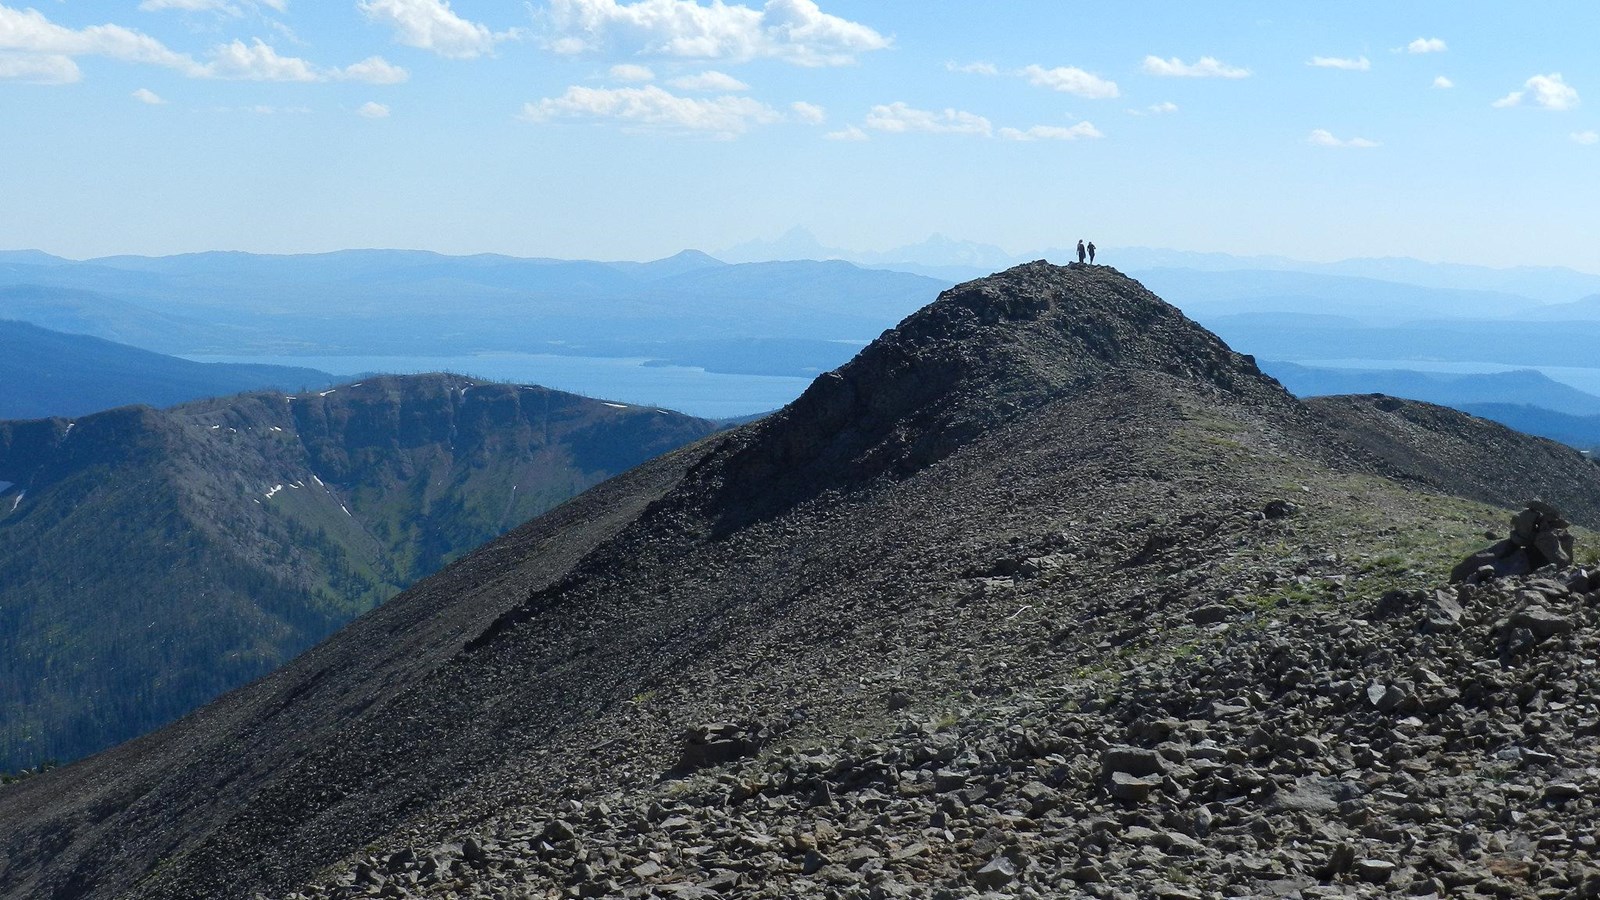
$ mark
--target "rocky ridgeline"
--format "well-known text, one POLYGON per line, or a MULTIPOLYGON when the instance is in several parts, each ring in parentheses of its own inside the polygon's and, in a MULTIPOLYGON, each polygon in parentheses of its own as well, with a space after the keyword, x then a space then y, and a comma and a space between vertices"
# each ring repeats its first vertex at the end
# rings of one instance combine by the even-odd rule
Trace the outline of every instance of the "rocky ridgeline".
POLYGON ((1357 619, 1348 610, 1286 611, 1248 626, 1213 623, 1206 648, 1064 685, 1056 696, 1026 695, 938 716, 910 716, 893 732, 810 749, 772 743, 758 752, 751 733, 728 724, 701 728, 686 744, 684 766, 740 755, 731 762, 601 795, 574 787, 556 807, 511 815, 458 842, 368 856, 334 882, 290 898, 409 897, 756 897, 883 898, 1036 897, 1163 898, 1409 896, 1417 897, 1600 898, 1600 851, 1596 837, 1600 770, 1600 573, 1549 567, 1531 575, 1483 579, 1426 592, 1391 593, 1357 619))

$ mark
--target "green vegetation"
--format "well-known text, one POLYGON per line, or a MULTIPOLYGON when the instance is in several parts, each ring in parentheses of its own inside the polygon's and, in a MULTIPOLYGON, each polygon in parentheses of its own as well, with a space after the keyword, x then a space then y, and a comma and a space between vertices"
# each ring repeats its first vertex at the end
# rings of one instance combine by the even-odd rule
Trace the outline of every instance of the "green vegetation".
POLYGON ((45 758, 73 759, 161 726, 219 694, 261 676, 422 577, 612 474, 710 432, 711 423, 652 411, 624 411, 556 391, 476 384, 444 377, 369 380, 366 385, 288 401, 273 393, 202 402, 168 411, 120 410, 79 420, 72 433, 0 422, 0 480, 32 479, 19 503, 17 488, 0 499, 0 771, 26 768, 45 758))

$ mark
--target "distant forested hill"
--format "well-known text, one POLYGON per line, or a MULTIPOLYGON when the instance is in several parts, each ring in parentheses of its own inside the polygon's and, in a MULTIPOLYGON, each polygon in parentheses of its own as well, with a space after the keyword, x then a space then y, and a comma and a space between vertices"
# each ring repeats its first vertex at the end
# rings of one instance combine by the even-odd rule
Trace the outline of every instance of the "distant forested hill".
POLYGON ((27 323, 0 319, 0 419, 15 420, 54 416, 73 417, 125 405, 140 404, 162 407, 202 398, 262 389, 303 390, 326 387, 338 380, 333 375, 312 369, 277 366, 198 363, 84 335, 58 332, 27 323))
POLYGON ((452 375, 387 377, 299 394, 261 393, 195 402, 164 411, 131 406, 75 419, 0 422, 0 772, 22 768, 49 758, 68 760, 136 736, 272 669, 350 620, 457 557, 608 477, 714 431, 714 423, 658 409, 623 406, 536 387, 476 383, 452 375))

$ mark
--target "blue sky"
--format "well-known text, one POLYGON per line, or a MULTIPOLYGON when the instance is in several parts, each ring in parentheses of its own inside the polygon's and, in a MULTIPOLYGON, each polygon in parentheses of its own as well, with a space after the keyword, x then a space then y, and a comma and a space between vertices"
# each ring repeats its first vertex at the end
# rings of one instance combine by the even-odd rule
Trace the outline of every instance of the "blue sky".
POLYGON ((1495 265, 1552 264, 1600 271, 1594 214, 1600 203, 1600 3, 1111 3, 780 0, 749 5, 671 0, 452 0, 37 0, 32 7, 0 0, 0 248, 35 247, 68 256, 229 249, 284 253, 381 246, 582 258, 656 258, 690 246, 710 251, 806 225, 826 244, 875 251, 939 233, 1021 252, 1076 241, 1324 259, 1392 255, 1495 265))

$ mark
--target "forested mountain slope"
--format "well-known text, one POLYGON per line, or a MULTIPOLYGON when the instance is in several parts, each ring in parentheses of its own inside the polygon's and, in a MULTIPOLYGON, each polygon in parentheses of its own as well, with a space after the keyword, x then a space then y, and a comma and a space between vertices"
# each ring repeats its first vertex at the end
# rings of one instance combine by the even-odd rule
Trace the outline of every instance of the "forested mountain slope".
POLYGON ((623 406, 535 387, 476 383, 456 376, 385 377, 306 394, 259 393, 190 403, 167 411, 132 406, 84 417, 0 423, 0 541, 0 771, 84 755, 146 732, 226 690, 266 673, 353 618, 482 543, 621 471, 713 431, 713 423, 657 409, 623 406))

